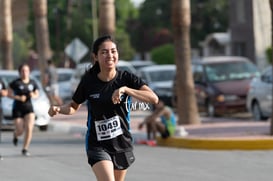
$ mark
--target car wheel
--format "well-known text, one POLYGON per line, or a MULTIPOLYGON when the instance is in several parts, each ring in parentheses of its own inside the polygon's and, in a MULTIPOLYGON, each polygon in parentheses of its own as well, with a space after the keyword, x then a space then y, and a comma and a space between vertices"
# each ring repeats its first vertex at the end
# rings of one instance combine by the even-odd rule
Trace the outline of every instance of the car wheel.
POLYGON ((44 126, 39 126, 39 130, 42 131, 47 131, 48 127, 48 125, 42 125, 44 126))
POLYGON ((207 116, 210 117, 215 117, 215 109, 213 104, 209 101, 208 100, 207 107, 207 116))
POLYGON ((252 113, 254 120, 259 121, 263 119, 262 113, 259 105, 258 102, 255 102, 252 107, 252 113))

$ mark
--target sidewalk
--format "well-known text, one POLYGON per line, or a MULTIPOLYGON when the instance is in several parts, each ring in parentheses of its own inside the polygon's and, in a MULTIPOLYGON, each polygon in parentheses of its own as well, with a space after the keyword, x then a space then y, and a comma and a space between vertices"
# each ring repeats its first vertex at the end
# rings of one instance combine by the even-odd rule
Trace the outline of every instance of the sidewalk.
MULTIPOLYGON (((207 118, 203 118, 202 123, 198 125, 190 125, 178 126, 182 131, 185 130, 188 134, 184 136, 177 136, 166 139, 161 139, 159 136, 157 140, 157 145, 161 146, 182 148, 193 149, 220 150, 260 150, 273 149, 273 136, 270 136, 270 121, 260 121, 260 122, 249 120, 232 120, 211 121, 207 118)), ((86 129, 86 121, 87 113, 83 106, 75 115, 59 115, 53 118, 52 119, 49 128, 52 131, 66 132, 73 134, 85 135, 86 129)), ((138 125, 150 112, 137 111, 131 112, 131 126, 132 134, 136 143, 140 140, 146 139, 146 135, 145 128, 138 130, 138 125)))

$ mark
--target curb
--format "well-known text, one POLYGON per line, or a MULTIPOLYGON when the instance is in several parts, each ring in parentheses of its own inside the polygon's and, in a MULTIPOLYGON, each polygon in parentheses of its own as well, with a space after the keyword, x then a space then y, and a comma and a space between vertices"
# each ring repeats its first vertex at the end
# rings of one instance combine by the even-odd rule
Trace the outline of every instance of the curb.
MULTIPOLYGON (((181 148, 185 149, 208 150, 273 150, 273 137, 269 136, 255 137, 256 136, 250 137, 200 137, 200 134, 198 137, 188 136, 187 135, 183 136, 172 137, 165 139, 160 138, 162 137, 157 137, 157 146, 168 147, 181 148)), ((79 134, 85 136, 87 128, 85 126, 76 124, 72 124, 68 122, 61 122, 55 121, 50 123, 48 129, 49 131, 66 133, 73 134, 79 134)), ((132 134, 135 144, 140 140, 146 140, 146 133, 135 130, 132 130, 132 134)))
POLYGON ((273 138, 238 138, 234 139, 230 138, 205 138, 207 139, 199 138, 185 138, 175 137, 164 139, 163 139, 159 137, 157 139, 157 144, 158 146, 171 147, 180 148, 191 149, 212 150, 272 150, 273 148, 273 138))

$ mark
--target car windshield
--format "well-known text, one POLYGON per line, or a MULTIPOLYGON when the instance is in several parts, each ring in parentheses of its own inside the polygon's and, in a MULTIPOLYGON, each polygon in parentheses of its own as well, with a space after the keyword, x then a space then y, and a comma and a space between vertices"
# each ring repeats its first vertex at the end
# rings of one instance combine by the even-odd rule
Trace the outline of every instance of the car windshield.
POLYGON ((127 71, 132 73, 136 73, 131 71, 133 70, 128 67, 128 66, 118 66, 118 69, 122 71, 127 71))
POLYGON ((162 70, 160 71, 154 71, 150 72, 150 78, 152 82, 170 81, 172 81, 173 80, 175 75, 175 71, 171 70, 162 70))
POLYGON ((9 83, 17 78, 19 78, 19 74, 17 75, 2 75, 2 78, 6 85, 10 84, 9 83))
POLYGON ((205 66, 205 70, 207 77, 210 82, 229 81, 231 80, 248 79, 259 75, 259 73, 256 67, 252 63, 248 62, 231 62, 233 63, 227 62, 229 63, 214 64, 210 64, 205 66))
POLYGON ((72 75, 72 73, 62 73, 58 74, 58 81, 61 82, 69 81, 71 79, 72 75))

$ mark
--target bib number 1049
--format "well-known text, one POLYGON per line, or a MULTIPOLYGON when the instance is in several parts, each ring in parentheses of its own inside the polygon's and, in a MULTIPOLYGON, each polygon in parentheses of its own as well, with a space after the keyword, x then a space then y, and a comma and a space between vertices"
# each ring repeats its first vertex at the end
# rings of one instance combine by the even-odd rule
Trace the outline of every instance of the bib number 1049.
POLYGON ((97 121, 95 121, 96 130, 97 136, 98 141, 108 140, 116 137, 122 134, 123 133, 121 127, 120 120, 118 116, 115 116, 108 119, 97 121))

